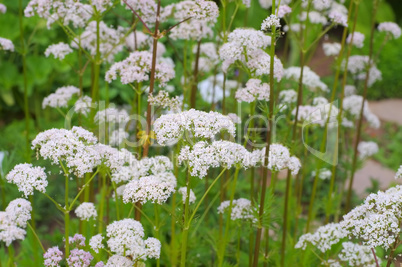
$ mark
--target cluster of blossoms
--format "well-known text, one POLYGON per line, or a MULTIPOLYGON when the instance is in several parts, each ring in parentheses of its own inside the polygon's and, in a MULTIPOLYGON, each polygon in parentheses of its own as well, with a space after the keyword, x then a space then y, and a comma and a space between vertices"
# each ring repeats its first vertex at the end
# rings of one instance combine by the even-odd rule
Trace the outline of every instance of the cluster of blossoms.
POLYGON ((398 186, 391 188, 384 192, 380 191, 375 194, 371 194, 367 197, 362 205, 358 206, 344 216, 344 219, 341 223, 344 229, 348 231, 350 236, 351 236, 361 239, 363 243, 371 248, 380 247, 387 249, 394 243, 396 238, 399 237, 401 231, 400 226, 402 219, 402 188, 399 184, 398 186))
POLYGON ((143 204, 149 201, 160 204, 166 202, 169 197, 175 190, 177 183, 176 178, 173 173, 169 172, 164 172, 157 175, 144 176, 138 179, 133 180, 128 183, 125 187, 123 194, 123 199, 124 203, 135 203, 140 202, 143 204))
POLYGON ((277 12, 278 18, 282 18, 286 16, 288 14, 292 12, 292 9, 287 5, 280 5, 277 12))
POLYGON ((157 11, 157 4, 155 1, 149 0, 144 0, 140 1, 134 0, 127 0, 125 1, 121 1, 121 5, 125 5, 126 9, 130 9, 131 8, 133 9, 140 15, 144 22, 149 23, 155 23, 157 11))
POLYGON ((6 178, 9 183, 13 183, 17 185, 19 191, 24 193, 24 197, 28 197, 29 195, 33 195, 35 189, 43 193, 45 193, 48 184, 47 177, 45 172, 45 168, 39 167, 34 167, 30 164, 24 163, 26 164, 18 164, 7 174, 6 178))
MULTIPOLYGON (((107 240, 107 244, 111 252, 115 253, 116 255, 128 257, 129 256, 135 261, 141 260, 145 260, 148 258, 159 258, 160 254, 161 244, 157 239, 153 238, 149 238, 144 241, 144 231, 143 227, 141 223, 132 219, 125 219, 113 222, 107 226, 106 231, 107 240)), ((123 265, 108 265, 111 266, 125 266, 123 265)), ((132 264, 126 266, 132 266, 132 264)))
MULTIPOLYGON (((69 256, 66 260, 67 266, 74 266, 89 267, 94 257, 92 256, 90 252, 84 250, 86 244, 85 243, 86 238, 79 234, 75 234, 74 237, 69 237, 69 244, 75 248, 71 250, 69 256)), ((43 255, 44 259, 44 267, 55 267, 60 266, 60 263, 63 259, 63 254, 58 247, 52 247, 47 250, 43 255)))
POLYGON ((350 34, 349 34, 346 40, 346 41, 348 44, 352 43, 355 47, 360 48, 362 48, 364 44, 365 35, 359 32, 354 32, 350 34))
POLYGON ((7 8, 4 4, 0 4, 0 13, 5 14, 7 10, 7 8))
MULTIPOLYGON (((117 76, 120 76, 120 79, 123 84, 139 83, 144 81, 148 81, 152 66, 152 54, 147 51, 135 51, 130 54, 129 57, 122 61, 114 64, 111 67, 106 73, 106 81, 110 83, 113 80, 117 79, 117 76)), ((159 58, 155 70, 156 70, 155 75, 156 80, 161 83, 162 87, 164 85, 175 76, 174 67, 173 63, 168 62, 163 60, 164 59, 159 58)))
POLYGON ((186 1, 181 1, 177 3, 166 6, 162 12, 162 17, 166 18, 172 16, 174 20, 181 23, 171 31, 170 36, 173 40, 181 39, 192 40, 201 40, 202 38, 213 37, 213 31, 212 27, 216 22, 219 15, 219 9, 215 2, 202 0, 192 1, 186 1))
POLYGON ((217 134, 224 130, 228 132, 233 136, 235 136, 235 127, 233 122, 229 117, 216 112, 211 111, 208 113, 192 109, 190 110, 175 114, 169 114, 163 115, 154 122, 154 130, 157 138, 157 142, 161 145, 169 145, 182 138, 185 131, 190 134, 195 138, 205 138, 212 139, 217 134))
POLYGON ((355 55, 350 57, 348 62, 347 69, 353 76, 355 79, 360 80, 365 80, 367 75, 367 70, 369 67, 369 73, 368 86, 370 87, 377 81, 381 80, 382 78, 382 74, 381 72, 376 66, 373 62, 369 62, 369 57, 367 56, 355 55))
POLYGON ((88 221, 92 218, 96 219, 97 217, 97 212, 94 204, 89 202, 83 202, 75 209, 75 213, 80 220, 84 220, 88 221))
POLYGON ((43 0, 31 0, 28 4, 24 11, 25 17, 31 17, 35 15, 35 14, 42 18, 47 19, 47 23, 48 29, 54 22, 60 21, 63 25, 67 26, 71 23, 76 28, 85 26, 87 22, 91 19, 93 11, 93 6, 72 0, 63 1, 57 0, 41 1, 43 0))
MULTIPOLYGON (((102 21, 100 21, 99 26, 99 50, 102 59, 106 60, 107 62, 112 63, 116 54, 123 50, 124 37, 126 29, 120 26, 116 29, 109 27, 102 21)), ((97 44, 98 40, 97 33, 97 25, 96 21, 91 21, 80 35, 72 41, 71 46, 76 49, 83 48, 88 50, 92 56, 95 56, 97 52, 97 44)))
MULTIPOLYGON (((276 172, 287 168, 290 170, 292 175, 297 175, 301 167, 301 163, 299 159, 295 156, 291 156, 288 148, 282 145, 277 143, 270 144, 270 149, 268 159, 268 165, 267 167, 271 170, 276 172)), ((260 151, 262 156, 261 158, 261 162, 264 162, 265 152, 265 148, 260 151)), ((254 153, 258 153, 257 151, 254 153)))
POLYGON ((309 233, 305 234, 300 237, 298 242, 295 246, 295 248, 300 248, 304 250, 307 248, 307 245, 311 245, 319 249, 323 253, 331 249, 332 245, 337 244, 341 240, 347 237, 348 233, 339 223, 331 223, 324 226, 319 227, 314 234, 309 233))
POLYGON ((369 157, 377 153, 379 149, 377 143, 371 141, 367 142, 361 141, 358 145, 357 149, 358 149, 359 154, 359 158, 362 159, 369 157))
POLYGON ((14 46, 11 40, 3 38, 0 37, 0 50, 7 50, 13 52, 14 50, 14 46))
POLYGON ((116 183, 127 182, 133 180, 137 180, 142 177, 147 176, 157 176, 166 172, 169 172, 173 170, 173 164, 168 157, 164 156, 157 156, 150 158, 142 158, 141 160, 137 160, 131 153, 127 151, 127 158, 122 165, 117 168, 111 170, 112 177, 112 181, 116 183))
MULTIPOLYGON (((363 104, 363 97, 358 95, 351 95, 349 96, 344 98, 343 103, 343 109, 349 114, 350 114, 353 119, 358 119, 360 116, 361 109, 363 104)), ((375 128, 379 128, 380 126, 380 121, 376 115, 369 110, 368 102, 364 100, 363 115, 368 122, 371 127, 375 128)))
POLYGON ((31 214, 32 208, 30 202, 24 199, 19 198, 10 202, 5 210, 0 212, 0 241, 5 242, 5 245, 8 246, 15 240, 24 240, 26 233, 25 229, 29 220, 31 219, 31 214))
POLYGON ((69 170, 79 177, 81 177, 86 173, 90 172, 99 165, 101 164, 101 156, 96 149, 97 138, 90 132, 80 127, 74 126, 71 130, 61 129, 50 129, 38 134, 32 142, 32 149, 36 150, 41 157, 52 160, 52 164, 60 164, 64 161, 69 170))
POLYGON ((378 25, 378 30, 381 32, 385 32, 388 34, 392 35, 394 39, 398 39, 401 35, 402 31, 400 27, 396 23, 392 22, 383 22, 378 25))
MULTIPOLYGON (((304 86, 305 86, 311 90, 314 91, 318 89, 322 91, 323 92, 328 92, 329 90, 327 85, 321 81, 319 76, 307 66, 305 66, 303 72, 302 82, 304 86)), ((288 79, 294 80, 298 82, 300 79, 301 72, 301 68, 299 67, 288 67, 284 72, 284 77, 288 79)))
POLYGON ((63 254, 59 249, 58 247, 51 247, 45 252, 43 256, 44 260, 44 266, 48 267, 52 267, 61 266, 58 264, 62 261, 63 257, 63 254))
POLYGON ((92 98, 86 95, 81 97, 75 102, 74 107, 75 112, 82 114, 86 117, 89 113, 90 109, 92 105, 92 98))
POLYGON ((262 100, 269 101, 270 93, 270 89, 269 84, 265 83, 262 83, 261 80, 257 79, 249 79, 245 87, 238 90, 237 91, 235 96, 238 102, 246 102, 250 103, 255 101, 258 100, 262 100))
POLYGON ((177 112, 182 110, 181 109, 182 103, 179 97, 177 96, 173 98, 170 98, 168 92, 163 90, 160 90, 158 94, 155 96, 149 94, 148 99, 148 101, 151 105, 156 106, 160 106, 163 108, 168 108, 169 110, 177 112))
POLYGON ((396 176, 395 174, 395 179, 397 179, 402 178, 402 164, 397 171, 396 176))
POLYGON ((100 234, 98 234, 90 238, 89 244, 90 248, 97 253, 99 253, 99 250, 101 250, 105 248, 104 244, 102 243, 103 239, 102 235, 100 234))
POLYGON ((209 168, 223 167, 230 168, 233 166, 237 168, 242 167, 246 168, 249 167, 254 166, 261 161, 259 150, 255 150, 258 152, 249 152, 241 145, 228 141, 215 141, 210 144, 204 141, 200 141, 191 147, 187 146, 183 146, 178 157, 179 163, 187 162, 190 168, 190 172, 192 176, 202 178, 206 176, 209 168))
MULTIPOLYGON (((342 243, 342 249, 338 256, 341 261, 346 262, 350 266, 356 266, 375 267, 377 266, 376 261, 370 247, 353 243, 351 242, 346 242, 342 243)), ((381 263, 381 259, 377 259, 379 265, 381 263)))
POLYGON ((279 28, 281 27, 280 23, 280 19, 276 16, 272 14, 269 16, 262 22, 261 27, 261 31, 266 32, 267 32, 271 31, 273 27, 275 28, 279 28))
MULTIPOLYGON (((240 62, 245 67, 250 70, 253 75, 257 76, 266 75, 270 75, 270 67, 271 57, 262 49, 264 49, 271 44, 271 37, 265 35, 262 31, 258 31, 254 29, 236 29, 228 35, 228 42, 222 45, 219 51, 220 58, 223 62, 222 65, 222 69, 225 73, 230 66, 236 62, 240 62)), ((272 74, 279 82, 283 75, 283 66, 280 60, 276 57, 274 57, 274 73, 272 74)))
POLYGON ((355 238, 362 241, 362 246, 351 243, 344 243, 343 248, 338 257, 343 261, 348 262, 352 266, 371 266, 373 259, 367 253, 369 249, 380 247, 386 250, 390 248, 399 238, 401 231, 400 225, 402 222, 402 186, 398 185, 395 187, 391 188, 384 192, 380 191, 371 194, 365 199, 363 204, 355 208, 343 217, 343 220, 339 223, 332 223, 319 227, 314 234, 308 233, 301 236, 295 247, 305 249, 309 243, 324 253, 331 249, 332 245, 336 244, 344 238, 355 238))
MULTIPOLYGON (((332 173, 329 169, 325 168, 323 168, 318 170, 318 178, 323 179, 321 180, 326 180, 331 178, 332 174, 332 173)), ((311 176, 314 177, 317 175, 316 171, 312 171, 311 176)))
POLYGON ((292 89, 287 89, 289 90, 284 90, 279 93, 279 98, 282 108, 287 108, 293 104, 296 103, 297 99, 297 93, 296 91, 292 89))
MULTIPOLYGON (((185 203, 187 198, 187 188, 185 187, 181 187, 176 191, 182 195, 182 199, 183 203, 185 203)), ((196 197, 192 189, 190 189, 189 198, 189 202, 190 204, 195 203, 196 199, 196 197)))
POLYGON ((225 97, 229 97, 230 93, 232 89, 238 88, 239 85, 237 81, 227 79, 225 82, 225 88, 226 88, 225 92, 223 90, 224 82, 224 73, 220 73, 214 76, 210 76, 206 79, 202 81, 198 84, 198 88, 200 92, 203 99, 207 102, 212 104, 223 99, 224 93, 225 97))
MULTIPOLYGON (((199 47, 200 56, 199 59, 199 70, 204 72, 208 72, 212 70, 219 62, 219 57, 217 51, 217 46, 215 43, 211 42, 205 42, 207 43, 202 43, 199 47)), ((194 46, 193 51, 193 53, 197 53, 198 48, 196 47, 198 46, 194 46)))
MULTIPOLYGON (((259 4, 260 4, 262 8, 267 9, 271 8, 272 6, 272 0, 259 0, 259 4)), ((284 0, 280 2, 282 3, 280 4, 284 4, 287 5, 291 3, 291 0, 284 0)), ((278 2, 276 2, 276 5, 278 5, 278 2)))
POLYGON ((329 43, 325 42, 327 43, 323 43, 323 50, 325 55, 328 56, 338 56, 341 49, 341 44, 339 43, 333 42, 335 43, 329 43))
MULTIPOLYGON (((313 100, 320 101, 315 103, 313 101, 314 106, 308 105, 299 106, 298 115, 298 121, 304 121, 304 125, 318 125, 324 127, 328 121, 327 127, 331 127, 335 125, 337 116, 339 111, 335 105, 327 103, 327 100, 324 98, 316 98, 313 100)), ((295 108, 292 112, 292 116, 296 116, 297 109, 295 108)))
POLYGON ((59 43, 50 45, 45 51, 45 56, 48 57, 51 55, 53 55, 53 57, 57 59, 62 60, 66 57, 65 56, 73 52, 73 51, 69 45, 65 43, 61 42, 59 43))
POLYGON ((68 105, 68 103, 74 95, 79 95, 80 93, 80 89, 74 86, 66 86, 58 88, 54 93, 53 93, 43 99, 42 106, 43 109, 49 106, 49 107, 56 108, 66 108, 68 105))
MULTIPOLYGON (((250 220, 256 223, 257 219, 255 216, 257 213, 256 209, 252 204, 250 200, 242 198, 239 199, 233 200, 232 205, 231 214, 230 216, 231 220, 240 220, 238 219, 246 220, 250 220)), ((222 202, 217 209, 219 214, 223 214, 224 212, 229 210, 230 205, 230 201, 228 200, 222 202)))

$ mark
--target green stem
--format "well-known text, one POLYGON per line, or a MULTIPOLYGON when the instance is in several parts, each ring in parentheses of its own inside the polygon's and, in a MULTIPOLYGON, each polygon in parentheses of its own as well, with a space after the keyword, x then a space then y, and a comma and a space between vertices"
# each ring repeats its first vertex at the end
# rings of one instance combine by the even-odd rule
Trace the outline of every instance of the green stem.
POLYGON ((41 242, 41 241, 33 227, 32 227, 30 223, 27 224, 28 226, 31 230, 33 234, 37 240, 41 248, 44 253, 46 252, 41 242))
MULTIPOLYGON (((350 55, 352 50, 354 34, 353 33, 352 39, 348 47, 347 52, 346 58, 344 59, 345 63, 345 69, 342 81, 340 102, 339 111, 337 119, 338 123, 338 136, 341 136, 341 131, 342 127, 339 127, 342 121, 343 107, 344 91, 347 80, 347 68, 349 60, 350 55)), ((330 215, 332 214, 333 196, 332 198, 334 188, 336 173, 338 169, 336 164, 333 164, 331 174, 330 186, 328 196, 328 202, 325 223, 329 222, 330 215)), ((357 23, 358 11, 359 3, 361 2, 355 2, 355 9, 354 20, 352 30, 354 33, 357 23)), ((343 33, 341 45, 341 50, 339 56, 340 59, 344 49, 346 41, 346 37, 348 29, 346 27, 343 33)), ((339 74, 341 67, 342 60, 338 60, 337 65, 337 72, 336 77, 339 77, 339 74)), ((349 8, 348 14, 350 14, 353 6, 352 5, 353 1, 351 1, 349 8)), ((337 78, 334 83, 335 83, 334 89, 336 88, 337 82, 337 78)), ((348 25, 350 20, 350 15, 348 17, 348 25)))
MULTIPOLYGON (((275 37, 276 29, 274 25, 272 28, 271 44, 270 57, 270 90, 269 113, 269 127, 266 139, 267 144, 265 153, 264 164, 262 179, 262 187, 260 203, 259 216, 259 220, 262 218, 264 211, 266 191, 267 185, 268 163, 268 159, 271 142, 273 123, 273 119, 274 101, 275 103, 274 94, 274 68, 275 46, 275 37)), ((261 240, 262 228, 260 223, 257 230, 254 251, 253 267, 257 267, 259 259, 259 255, 261 240)), ((272 14, 275 14, 276 3, 275 0, 272 0, 272 14)))
POLYGON ((99 219, 101 223, 100 222, 98 228, 98 232, 100 235, 103 231, 104 219, 104 210, 106 195, 106 176, 104 175, 101 176, 102 181, 101 196, 99 211, 99 219))
POLYGON ((374 41, 375 24, 375 20, 377 12, 378 6, 378 0, 374 0, 372 15, 371 29, 370 42, 368 66, 367 65, 366 77, 364 85, 363 94, 363 101, 361 106, 360 113, 354 147, 354 153, 352 167, 352 172, 351 177, 349 181, 348 191, 345 208, 345 213, 347 213, 350 209, 351 202, 352 188, 354 177, 357 165, 357 158, 358 152, 357 148, 360 140, 363 118, 363 113, 367 95, 368 87, 368 82, 370 75, 370 69, 373 63, 372 61, 374 41))
POLYGON ((28 93, 27 75, 26 58, 26 54, 27 52, 25 46, 24 34, 23 19, 23 7, 22 0, 19 0, 19 20, 20 32, 21 54, 22 58, 23 74, 24 97, 24 106, 25 122, 25 126, 26 148, 26 160, 28 163, 31 162, 30 153, 30 146, 29 135, 30 131, 29 122, 30 118, 29 114, 28 93))
POLYGON ((64 214, 65 214, 64 220, 65 226, 65 253, 66 259, 69 255, 69 223, 70 219, 69 215, 69 199, 68 195, 69 191, 69 178, 67 174, 65 177, 65 206, 68 210, 66 210, 64 214))
POLYGON ((53 202, 60 211, 64 214, 66 210, 67 209, 65 209, 51 197, 47 194, 45 193, 43 193, 47 198, 53 202))
POLYGON ((15 266, 14 261, 14 251, 13 244, 10 244, 8 247, 8 257, 9 255, 8 264, 6 264, 10 267, 14 267, 15 266))
POLYGON ((180 265, 181 267, 185 267, 186 265, 186 257, 187 245, 188 235, 190 224, 188 223, 189 219, 189 206, 190 186, 190 179, 191 175, 190 174, 190 170, 188 170, 187 175, 187 179, 186 184, 187 188, 186 199, 184 209, 184 222, 182 234, 182 240, 181 257, 181 261, 180 265))
POLYGON ((232 209, 234 196, 235 195, 236 187, 237 180, 240 168, 236 168, 235 175, 234 173, 234 178, 230 198, 230 202, 228 212, 225 229, 224 237, 221 243, 219 251, 218 260, 219 262, 218 266, 223 266, 225 250, 226 250, 226 245, 230 226, 232 209))
MULTIPOLYGON (((159 213, 158 204, 155 203, 154 205, 155 221, 155 230, 156 234, 155 235, 158 240, 160 239, 160 231, 159 226, 160 228, 159 221, 159 213)), ((160 267, 160 258, 158 258, 157 261, 157 267, 160 267)))

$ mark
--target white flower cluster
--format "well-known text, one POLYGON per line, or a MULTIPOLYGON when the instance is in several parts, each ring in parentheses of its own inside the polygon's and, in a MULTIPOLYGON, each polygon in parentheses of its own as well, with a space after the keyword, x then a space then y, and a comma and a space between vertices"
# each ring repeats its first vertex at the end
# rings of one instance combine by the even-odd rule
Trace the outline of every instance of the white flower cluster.
POLYGON ((63 60, 65 57, 67 55, 73 52, 73 51, 68 44, 61 42, 59 43, 50 45, 45 51, 45 56, 48 57, 51 55, 53 55, 55 59, 63 60))
POLYGON ((280 5, 278 8, 277 12, 278 18, 282 18, 286 16, 288 14, 292 12, 292 9, 287 5, 280 5))
MULTIPOLYGON (((326 180, 331 178, 332 174, 331 170, 330 170, 326 168, 323 168, 318 170, 318 178, 323 179, 321 180, 326 180)), ((312 171, 311 176, 314 177, 316 176, 316 171, 314 171, 316 170, 312 171)))
POLYGON ((49 248, 43 255, 44 259, 44 266, 47 267, 58 267, 60 266, 59 263, 63 258, 63 254, 59 249, 57 246, 49 248))
POLYGON ((328 56, 338 56, 341 49, 341 44, 336 42, 332 43, 328 43, 326 42, 324 43, 323 44, 323 50, 325 55, 328 56))
POLYGON ((83 202, 75 209, 75 213, 79 219, 83 221, 83 220, 88 221, 92 218, 95 219, 97 218, 97 212, 94 203, 88 202, 83 202))
MULTIPOLYGON (((274 143, 270 145, 270 150, 268 158, 268 168, 273 171, 279 171, 287 168, 291 170, 292 175, 297 175, 301 167, 301 164, 298 158, 294 156, 290 156, 290 153, 288 148, 278 143, 274 143)), ((262 163, 265 156, 265 149, 261 150, 263 158, 262 159, 262 163)))
POLYGON ((215 141, 210 144, 204 141, 200 141, 191 147, 187 146, 183 146, 178 157, 179 163, 187 162, 190 168, 191 174, 192 176, 202 178, 206 176, 208 169, 222 166, 228 168, 234 166, 238 168, 242 167, 246 168, 251 166, 255 166, 261 159, 260 151, 256 149, 256 152, 249 152, 241 145, 228 141, 215 141))
POLYGON ((211 1, 200 0, 194 1, 187 0, 185 1, 181 1, 177 3, 166 6, 162 12, 162 17, 166 18, 172 15, 174 20, 181 23, 170 32, 170 37, 174 40, 180 39, 191 40, 200 40, 204 38, 212 38, 214 34, 212 27, 215 22, 219 14, 216 4, 211 1))
POLYGON ((140 202, 143 204, 149 201, 160 204, 166 202, 169 197, 175 190, 177 183, 176 178, 173 173, 169 172, 164 172, 156 175, 144 176, 138 179, 132 180, 125 186, 123 194, 123 203, 135 203, 140 202))
POLYGON ((13 183, 17 185, 19 191, 24 193, 25 197, 28 197, 29 195, 33 195, 35 189, 43 193, 46 193, 46 188, 48 184, 47 177, 45 172, 45 168, 39 167, 34 167, 30 164, 24 163, 26 164, 18 164, 7 174, 6 178, 9 183, 13 183))
MULTIPOLYGON (((106 231, 106 235, 108 239, 107 244, 110 249, 110 251, 120 256, 130 256, 134 259, 138 260, 139 259, 145 260, 148 258, 159 258, 161 243, 157 239, 153 238, 145 240, 143 240, 144 236, 144 231, 143 227, 141 223, 132 219, 124 219, 122 220, 113 222, 107 226, 106 231)), ((107 266, 127 266, 118 264, 116 263, 123 263, 121 260, 114 263, 118 265, 105 265, 107 266)), ((133 266, 131 265, 126 265, 129 266, 133 266)))
POLYGON ((329 12, 328 16, 334 24, 340 25, 346 27, 348 27, 347 20, 347 15, 344 14, 344 13, 333 10, 334 11, 330 11, 330 14, 329 12))
POLYGON ((355 95, 357 90, 356 91, 356 87, 353 85, 345 85, 344 92, 345 97, 352 96, 350 95, 355 95))
POLYGON ((381 80, 382 78, 382 74, 380 70, 378 70, 378 69, 374 63, 369 64, 369 58, 370 57, 366 56, 355 55, 350 57, 348 63, 347 68, 350 73, 354 75, 355 79, 364 81, 366 79, 366 75, 368 67, 370 66, 368 84, 369 88, 370 87, 377 81, 381 80))
POLYGON ((66 26, 72 23, 75 28, 84 27, 89 20, 91 19, 93 10, 92 5, 84 4, 79 1, 69 0, 49 0, 45 1, 41 0, 31 0, 28 4, 24 11, 25 16, 28 17, 34 16, 36 14, 42 18, 47 19, 47 23, 48 29, 55 22, 59 21, 66 26))
POLYGON ((97 122, 101 124, 106 123, 110 123, 119 124, 120 128, 125 126, 125 124, 129 119, 129 115, 126 110, 123 109, 119 110, 116 108, 110 107, 103 110, 97 112, 94 118, 95 122, 97 122))
POLYGON ((280 19, 276 15, 272 14, 269 16, 262 22, 261 27, 261 31, 266 32, 267 32, 271 31, 273 27, 278 28, 282 27, 281 26, 280 23, 280 19))
POLYGON ((96 137, 90 132, 80 127, 73 126, 72 130, 60 129, 52 129, 39 133, 32 142, 32 149, 37 150, 38 154, 45 159, 50 159, 53 164, 60 164, 60 161, 65 161, 69 170, 79 177, 81 177, 86 173, 90 172, 101 163, 101 157, 94 145, 97 143, 96 137))
MULTIPOLYGON (((272 0, 259 0, 259 4, 260 4, 262 8, 266 9, 270 9, 268 8, 272 7, 272 0)), ((279 3, 284 4, 288 5, 293 1, 289 0, 283 0, 279 3)), ((278 5, 278 2, 276 2, 276 5, 278 5)))
POLYGON ((79 95, 80 91, 80 89, 74 86, 65 86, 57 89, 56 92, 51 94, 43 99, 42 106, 43 109, 49 106, 49 107, 58 108, 65 108, 68 106, 68 102, 73 96, 74 95, 79 95))
POLYGON ((154 122, 154 129, 159 145, 167 145, 179 140, 179 139, 183 137, 184 132, 186 131, 196 138, 204 138, 213 139, 215 135, 224 130, 233 136, 235 136, 235 127, 233 122, 229 117, 216 112, 211 111, 208 113, 193 109, 175 114, 169 114, 163 115, 154 122))
POLYGON ((287 108, 294 103, 296 103, 297 99, 297 93, 296 91, 292 89, 287 89, 289 90, 284 90, 279 93, 279 99, 282 106, 282 107, 287 108))
POLYGON ((369 157, 377 153, 379 149, 377 143, 370 141, 368 142, 360 141, 357 148, 359 153, 359 158, 362 159, 369 157))
POLYGON ((402 178, 402 164, 397 171, 395 176, 395 180, 396 179, 402 178))
POLYGON ((362 48, 364 44, 365 35, 362 33, 358 32, 354 32, 350 34, 349 34, 346 40, 347 43, 350 44, 352 42, 353 45, 358 48, 362 48), (353 41, 352 39, 353 37, 353 41))
MULTIPOLYGON (((232 205, 231 215, 231 220, 236 220, 243 219, 247 220, 249 219, 255 223, 258 219, 254 217, 257 212, 252 204, 250 200, 242 198, 239 199, 237 199, 233 200, 232 205)), ((217 209, 218 210, 218 214, 223 214, 224 212, 229 210, 230 205, 230 201, 228 200, 222 202, 217 209)))
POLYGON ((398 185, 395 187, 391 188, 384 192, 378 191, 376 194, 372 193, 366 198, 363 204, 355 208, 343 217, 344 220, 341 223, 344 229, 348 231, 350 235, 363 241, 363 245, 369 246, 370 248, 381 247, 384 249, 388 249, 395 241, 396 237, 399 237, 401 232, 400 223, 402 220, 402 186, 398 185))
POLYGON ((0 50, 3 50, 8 51, 6 50, 13 52, 14 50, 14 46, 11 40, 3 38, 0 37, 0 50))
POLYGON ((336 244, 342 239, 347 237, 348 233, 339 223, 332 223, 325 225, 318 228, 314 234, 309 233, 305 234, 300 237, 299 240, 295 246, 295 248, 300 248, 305 250, 309 244, 316 247, 323 253, 331 249, 332 245, 336 244))
POLYGON ((102 244, 103 238, 104 237, 100 234, 98 234, 90 238, 89 244, 90 248, 97 253, 99 253, 99 250, 101 250, 105 248, 104 244, 102 244))
MULTIPOLYGON (((151 71, 152 63, 152 54, 147 51, 136 51, 131 53, 129 57, 122 61, 114 64, 112 66, 106 74, 106 81, 110 83, 113 80, 117 79, 117 76, 120 76, 120 79, 123 84, 137 83, 149 80, 149 75, 151 71)), ((162 87, 164 85, 175 76, 174 67, 170 64, 164 61, 160 58, 156 65, 156 69, 155 76, 156 80, 161 83, 162 87)))
POLYGON ((5 242, 5 245, 8 246, 15 240, 24 240, 26 232, 24 229, 26 228, 28 220, 32 219, 30 214, 32 209, 30 202, 24 199, 19 198, 10 202, 4 212, 0 212, 0 241, 5 242))
MULTIPOLYGON (((114 56, 123 50, 124 39, 125 29, 120 26, 116 29, 109 27, 102 21, 100 21, 99 26, 99 50, 101 54, 101 59, 111 63, 114 61, 114 56)), ((71 46, 77 49, 81 47, 88 50, 92 56, 95 56, 97 52, 97 26, 96 21, 91 21, 80 35, 72 41, 71 46)))
POLYGON ((307 19, 307 15, 310 22, 310 23, 315 24, 320 24, 325 25, 329 22, 324 14, 323 16, 321 12, 314 11, 310 11, 308 14, 306 11, 304 11, 300 13, 299 18, 300 21, 304 21, 307 19))
POLYGON ((219 16, 219 9, 217 5, 214 1, 202 0, 195 0, 196 5, 195 6, 194 10, 190 10, 190 16, 193 17, 198 20, 210 22, 216 22, 216 21, 219 16))
MULTIPOLYGON (((341 261, 346 262, 347 262, 349 266, 355 266, 376 267, 377 265, 375 259, 370 247, 353 243, 351 242, 345 242, 343 243, 342 244, 342 249, 338 256, 341 261)), ((379 258, 378 262, 380 265, 381 261, 379 258)))
MULTIPOLYGON (((350 95, 352 96, 345 97, 343 101, 343 109, 350 114, 353 119, 357 119, 360 117, 360 113, 363 102, 363 97, 358 95, 350 95)), ((380 121, 378 117, 373 113, 371 111, 369 108, 368 103, 367 101, 364 101, 363 115, 368 122, 371 127, 376 128, 376 129, 380 127, 380 121)))
POLYGON ((88 252, 82 249, 74 248, 76 249, 71 250, 70 253, 69 257, 66 259, 67 265, 68 266, 72 266, 89 267, 93 258, 93 256, 88 252))
MULTIPOLYGON (((181 187, 177 190, 182 196, 182 202, 185 203, 187 198, 187 187, 181 187)), ((190 189, 189 200, 189 202, 190 204, 195 203, 196 199, 196 197, 192 189, 190 189)))
POLYGON ((7 8, 4 4, 0 4, 0 13, 5 14, 7 10, 7 8))
POLYGON ((76 112, 85 116, 87 116, 89 113, 90 109, 92 105, 92 98, 86 95, 81 97, 75 102, 74 107, 75 112, 76 112))
POLYGON ((396 23, 392 22, 383 22, 378 25, 378 30, 381 32, 387 32, 385 33, 392 35, 396 39, 398 39, 401 35, 402 32, 400 27, 396 23))
MULTIPOLYGON (((219 51, 219 55, 222 61, 222 69, 225 73, 231 65, 237 61, 239 61, 249 69, 254 75, 259 76, 266 74, 266 75, 270 75, 270 67, 271 57, 264 50, 271 42, 271 37, 265 35, 262 31, 258 31, 254 29, 236 29, 228 35, 228 42, 222 45, 219 51)), ((280 60, 276 56, 274 59, 274 76, 279 82, 283 75, 283 66, 280 60)))
POLYGON ((129 160, 125 162, 120 166, 112 171, 112 180, 116 183, 125 182, 133 180, 137 180, 141 177, 148 176, 156 176, 163 175, 163 173, 168 172, 173 170, 173 164, 168 157, 164 156, 157 156, 150 158, 142 158, 141 160, 137 160, 132 154, 127 151, 129 158, 129 160))
POLYGON ((125 1, 121 1, 121 4, 126 6, 126 9, 130 9, 130 7, 134 9, 141 17, 144 21, 145 23, 154 24, 156 20, 157 9, 157 5, 156 1, 150 0, 127 0, 125 1), (124 3, 127 2, 127 6, 126 3, 124 3))
MULTIPOLYGON (((206 79, 202 81, 198 84, 198 88, 203 99, 207 102, 212 104, 223 99, 223 95, 224 95, 223 91, 224 77, 223 73, 220 73, 214 76, 210 76, 206 79)), ((228 97, 230 96, 230 91, 235 88, 238 88, 239 85, 237 81, 233 80, 226 79, 225 86, 225 96, 228 97)))
MULTIPOLYGON (((318 89, 324 92, 328 92, 329 90, 327 85, 321 81, 319 76, 307 66, 305 66, 303 70, 302 84, 304 85, 311 90, 314 91, 318 89)), ((285 78, 294 80, 298 83, 300 78, 301 72, 301 68, 299 67, 290 67, 286 69, 285 68, 284 75, 285 78)))
POLYGON ((168 91, 160 90, 156 96, 149 94, 148 98, 148 102, 153 106, 159 106, 165 109, 167 108, 172 111, 176 112, 181 111, 182 102, 178 96, 171 98, 170 99, 168 91))
POLYGON ((255 101, 258 100, 262 100, 269 101, 270 93, 270 88, 268 83, 264 83, 259 79, 249 79, 246 84, 246 87, 237 90, 236 94, 235 96, 238 102, 246 102, 250 103, 255 101))
POLYGON ((115 266, 124 267, 132 267, 134 264, 135 263, 126 257, 118 255, 114 255, 110 257, 107 262, 106 265, 103 266, 108 267, 117 267, 115 266))

